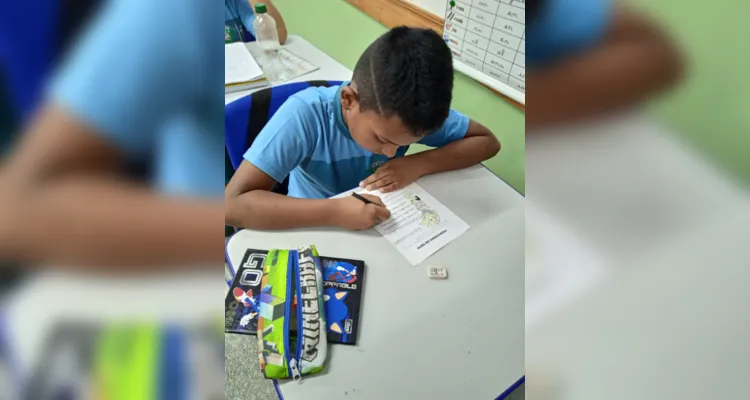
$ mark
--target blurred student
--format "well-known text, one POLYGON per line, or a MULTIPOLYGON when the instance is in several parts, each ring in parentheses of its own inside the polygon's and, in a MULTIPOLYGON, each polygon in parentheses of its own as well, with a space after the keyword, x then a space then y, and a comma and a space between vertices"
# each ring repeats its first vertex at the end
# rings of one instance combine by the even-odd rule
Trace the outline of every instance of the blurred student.
POLYGON ((683 60, 677 47, 657 22, 627 6, 613 0, 530 0, 526 2, 527 12, 526 51, 527 79, 527 96, 526 123, 529 128, 564 122, 571 122, 637 104, 672 86, 679 81, 683 68, 683 60))
POLYGON ((223 45, 215 29, 222 21, 221 11, 212 1, 194 0, 175 8, 172 2, 141 0, 110 0, 103 8, 54 79, 42 105, 20 136, 20 141, 0 172, 0 259, 79 266, 178 264, 218 261, 223 247, 222 234, 224 171, 223 142, 223 45), (134 165, 148 166, 150 182, 132 179, 134 165))
POLYGON ((255 32, 252 23, 255 18, 254 8, 256 4, 261 3, 266 5, 268 14, 273 17, 276 23, 280 43, 284 44, 287 38, 287 29, 283 18, 278 10, 270 0, 225 0, 225 21, 224 25, 225 33, 225 42, 247 42, 255 40, 255 32))
POLYGON ((352 196, 336 199, 327 198, 358 186, 389 192, 405 187, 426 175, 468 167, 493 157, 501 149, 498 140, 487 128, 450 108, 453 84, 453 69, 450 51, 440 35, 431 30, 400 27, 387 32, 368 47, 357 62, 351 82, 328 88, 309 88, 289 98, 274 115, 245 154, 244 159, 226 188, 226 221, 230 226, 259 229, 279 229, 316 226, 336 226, 355 230, 368 229, 389 217, 390 213, 377 196, 366 196, 373 204, 368 204, 352 196), (288 196, 271 192, 274 183, 283 181, 288 175, 289 179, 288 196), (406 156, 408 145, 420 143, 435 149, 406 156))

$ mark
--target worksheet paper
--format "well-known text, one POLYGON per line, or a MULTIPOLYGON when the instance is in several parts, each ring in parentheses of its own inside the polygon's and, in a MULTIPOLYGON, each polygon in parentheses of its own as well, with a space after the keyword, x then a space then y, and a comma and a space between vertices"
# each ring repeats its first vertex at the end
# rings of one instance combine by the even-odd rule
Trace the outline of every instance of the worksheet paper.
POLYGON ((412 184, 400 190, 385 194, 378 191, 369 191, 362 189, 356 189, 341 194, 334 197, 343 197, 349 195, 353 192, 378 196, 391 212, 391 217, 374 228, 403 254, 412 265, 416 266, 431 255, 457 238, 469 229, 469 225, 432 196, 417 184, 412 184))

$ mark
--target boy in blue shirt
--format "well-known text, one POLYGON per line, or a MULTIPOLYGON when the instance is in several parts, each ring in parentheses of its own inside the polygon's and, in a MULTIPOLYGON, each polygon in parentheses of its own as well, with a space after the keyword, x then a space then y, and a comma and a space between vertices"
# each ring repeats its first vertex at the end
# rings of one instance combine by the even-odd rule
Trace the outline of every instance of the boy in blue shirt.
POLYGON ((563 122, 573 121, 633 105, 675 84, 682 74, 683 61, 679 50, 657 22, 630 8, 610 0, 527 0, 527 16, 526 44, 527 92, 526 127, 530 128, 563 122))
POLYGON ((4 259, 75 266, 125 265, 132 267, 157 264, 182 265, 186 263, 216 261, 216 251, 223 246, 220 221, 224 214, 223 95, 223 41, 217 30, 223 19, 221 11, 212 1, 190 0, 175 9, 172 1, 130 0, 109 0, 58 72, 42 105, 21 133, 18 145, 0 169, 0 254, 4 259), (150 164, 151 185, 129 179, 128 167, 136 163, 150 164))
POLYGON ((225 39, 225 43, 240 42, 249 42, 255 40, 255 33, 252 23, 255 18, 254 8, 257 3, 262 3, 266 5, 268 14, 275 20, 277 28, 280 43, 284 44, 287 37, 287 32, 285 23, 280 13, 271 0, 225 0, 225 21, 224 25, 225 39))
POLYGON ((375 195, 367 197, 375 204, 367 204, 351 196, 339 199, 327 198, 358 186, 389 192, 405 187, 425 175, 468 167, 491 158, 501 149, 498 140, 487 128, 450 108, 453 84, 453 70, 450 50, 438 34, 430 30, 400 27, 391 30, 379 38, 366 49, 356 65, 351 82, 328 88, 309 88, 289 98, 279 109, 257 137, 228 185, 225 192, 226 220, 229 225, 257 229, 281 229, 315 226, 338 226, 354 230, 368 229, 389 217, 389 212, 375 195), (289 175, 289 194, 284 196, 270 191, 275 183, 283 181, 289 175), (436 149, 405 156, 408 146, 416 142, 436 149))

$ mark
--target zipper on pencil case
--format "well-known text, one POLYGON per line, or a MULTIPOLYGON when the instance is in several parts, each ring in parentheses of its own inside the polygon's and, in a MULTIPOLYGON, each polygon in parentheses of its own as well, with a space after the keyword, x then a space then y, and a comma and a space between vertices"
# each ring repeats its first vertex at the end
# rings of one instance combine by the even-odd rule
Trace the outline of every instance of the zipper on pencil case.
POLYGON ((296 353, 294 358, 291 355, 290 342, 289 338, 290 334, 289 329, 289 322, 291 315, 291 305, 293 301, 293 295, 297 292, 296 287, 297 278, 296 269, 298 255, 297 251, 290 251, 287 270, 287 292, 285 308, 284 327, 284 336, 285 356, 287 363, 288 371, 288 375, 297 381, 301 380, 301 375, 298 368, 296 353))
POLYGON ((303 329, 302 302, 300 271, 299 261, 302 254, 298 252, 296 259, 294 273, 297 301, 296 314, 297 312, 297 345, 294 359, 292 361, 295 369, 297 369, 297 376, 294 376, 294 380, 298 382, 302 380, 301 372, 298 370, 300 366, 300 358, 302 349, 303 329))

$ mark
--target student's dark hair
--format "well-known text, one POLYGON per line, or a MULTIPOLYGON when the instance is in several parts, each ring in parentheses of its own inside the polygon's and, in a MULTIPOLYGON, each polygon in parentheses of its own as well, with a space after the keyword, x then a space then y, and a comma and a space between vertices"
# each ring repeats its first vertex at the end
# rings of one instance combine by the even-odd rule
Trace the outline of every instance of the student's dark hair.
POLYGON ((447 45, 439 34, 432 30, 406 27, 397 27, 387 32, 372 43, 364 52, 356 64, 352 79, 358 91, 360 106, 363 111, 372 110, 385 117, 397 116, 416 135, 423 135, 440 128, 449 115, 452 96, 453 76, 452 55, 447 45))

